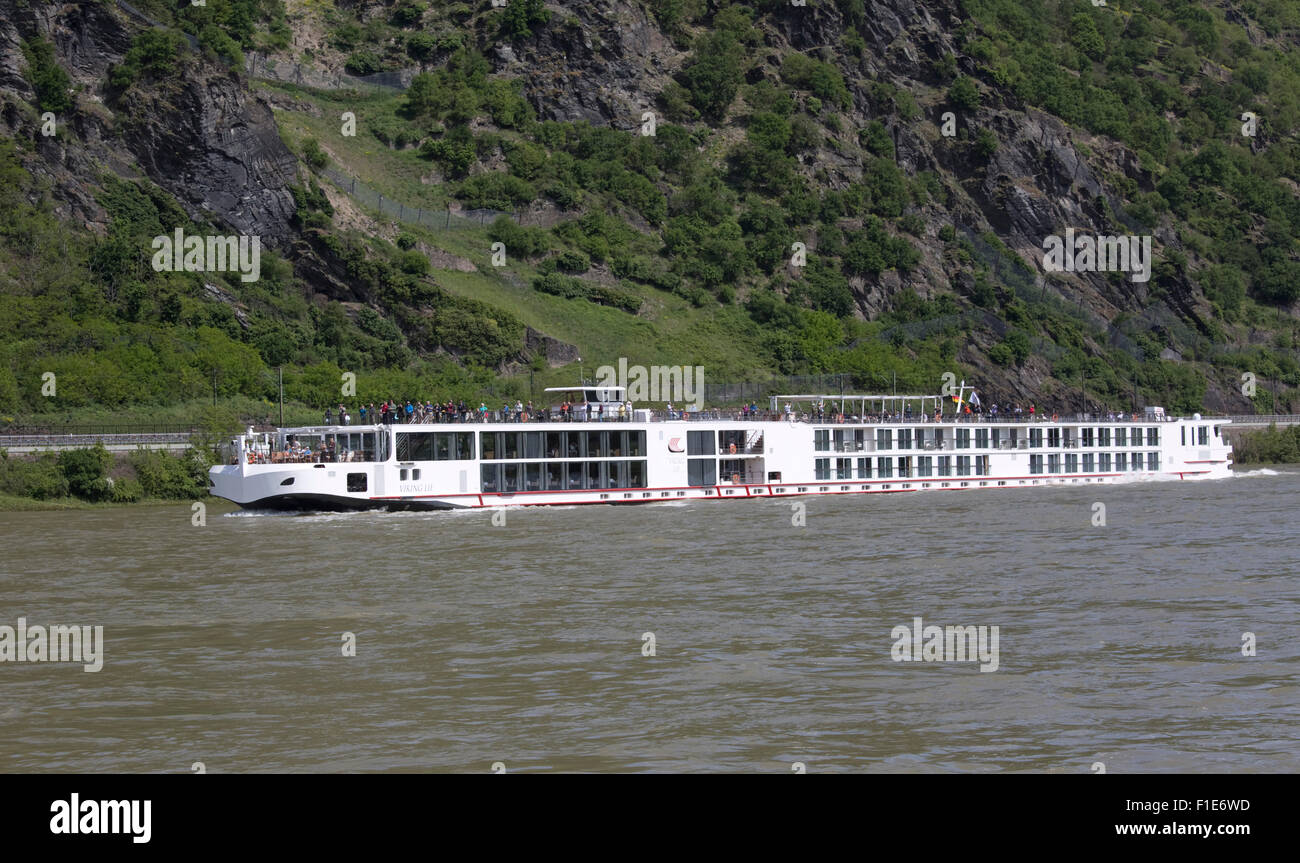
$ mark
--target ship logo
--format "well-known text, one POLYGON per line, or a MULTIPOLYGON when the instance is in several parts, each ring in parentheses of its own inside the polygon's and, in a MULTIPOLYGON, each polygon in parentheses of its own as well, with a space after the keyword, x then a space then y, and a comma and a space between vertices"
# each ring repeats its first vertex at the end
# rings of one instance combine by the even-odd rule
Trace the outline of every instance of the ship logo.
POLYGON ((669 439, 668 448, 670 452, 679 453, 683 452, 684 448, 682 445, 680 437, 674 437, 669 439))

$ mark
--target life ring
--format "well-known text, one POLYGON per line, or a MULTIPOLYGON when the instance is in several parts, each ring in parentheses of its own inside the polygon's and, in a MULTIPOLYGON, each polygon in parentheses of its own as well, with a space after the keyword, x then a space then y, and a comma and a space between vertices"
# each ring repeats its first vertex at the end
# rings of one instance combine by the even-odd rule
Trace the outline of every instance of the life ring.
POLYGON ((729 453, 734 455, 738 451, 736 446, 733 442, 729 447, 729 453))
POLYGON ((253 452, 249 452, 247 457, 248 459, 248 463, 251 464, 255 463, 255 455, 253 452))
POLYGON ((1053 413, 1052 417, 1052 421, 1055 422, 1059 421, 1059 415, 1053 413))

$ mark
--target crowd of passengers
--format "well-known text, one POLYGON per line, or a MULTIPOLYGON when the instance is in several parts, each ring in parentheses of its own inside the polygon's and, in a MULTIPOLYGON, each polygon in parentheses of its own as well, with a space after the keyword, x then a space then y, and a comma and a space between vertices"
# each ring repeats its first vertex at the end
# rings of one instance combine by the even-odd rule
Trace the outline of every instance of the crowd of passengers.
MULTIPOLYGON (((380 404, 362 404, 356 410, 357 425, 470 423, 479 422, 629 421, 634 417, 631 401, 614 404, 565 401, 555 407, 535 407, 532 401, 504 402, 499 410, 491 410, 484 401, 474 409, 463 400, 440 402, 390 399, 380 404)), ((753 401, 738 408, 707 410, 675 409, 670 401, 664 410, 650 410, 651 420, 783 420, 821 423, 834 422, 961 422, 1054 421, 1060 418, 1030 403, 1026 409, 1018 403, 1001 408, 995 403, 985 412, 982 405, 966 404, 955 414, 913 412, 909 405, 899 411, 846 415, 824 400, 813 402, 807 410, 796 410, 794 405, 786 403, 781 411, 761 410, 753 401)), ((327 408, 324 414, 324 425, 351 425, 355 416, 347 406, 339 404, 337 408, 327 408)), ((1137 414, 1109 412, 1104 417, 1109 421, 1138 420, 1137 414)))

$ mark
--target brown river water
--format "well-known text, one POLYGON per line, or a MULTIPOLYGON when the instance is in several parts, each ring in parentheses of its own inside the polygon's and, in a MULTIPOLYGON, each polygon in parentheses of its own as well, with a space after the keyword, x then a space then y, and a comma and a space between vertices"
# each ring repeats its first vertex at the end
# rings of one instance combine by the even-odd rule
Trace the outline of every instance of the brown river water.
POLYGON ((1159 772, 1300 771, 1299 467, 1279 467, 1212 482, 1156 482, 1123 486, 507 510, 501 525, 487 512, 267 515, 208 505, 205 525, 192 525, 190 504, 47 513, 0 513, 0 624, 103 626, 102 671, 86 672, 78 662, 0 662, 0 771, 192 772, 343 771, 561 771, 791 772, 798 761, 810 772, 1095 772, 1159 772), (999 627, 997 670, 981 673, 979 662, 894 661, 894 626, 911 627, 916 616, 926 624, 999 627), (1257 656, 1243 656, 1243 633, 1254 633, 1257 656), (355 656, 344 656, 344 632, 355 635, 355 656))

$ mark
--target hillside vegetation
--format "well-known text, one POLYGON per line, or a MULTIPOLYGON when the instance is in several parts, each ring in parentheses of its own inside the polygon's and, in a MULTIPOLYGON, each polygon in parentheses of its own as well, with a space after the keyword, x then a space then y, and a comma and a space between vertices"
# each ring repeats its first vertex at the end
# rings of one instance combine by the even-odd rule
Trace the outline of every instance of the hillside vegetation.
POLYGON ((136 417, 212 395, 269 416, 282 366, 287 399, 314 408, 338 402, 342 373, 356 373, 358 399, 521 397, 617 359, 704 366, 710 382, 762 380, 781 375, 842 374, 854 389, 936 392, 945 371, 974 382, 990 397, 1094 408, 1156 403, 1173 410, 1293 410, 1300 374, 1297 353, 1300 265, 1298 6, 1279 2, 1027 0, 728 2, 661 0, 582 3, 353 3, 208 0, 205 8, 135 3, 162 26, 149 26, 104 2, 36 16, 15 0, 0 0, 15 34, 22 80, 0 79, 6 140, 0 144, 0 413, 16 422, 74 418, 82 412, 136 417), (168 135, 213 140, 185 114, 152 118, 140 107, 185 104, 187 82, 227 81, 254 108, 268 105, 289 172, 282 224, 267 204, 260 278, 153 270, 151 238, 175 232, 228 234, 248 213, 213 192, 201 207, 180 188, 168 135), (1044 273, 1042 240, 1069 227, 1080 233, 1152 235, 1155 261, 1148 283, 1117 273, 1044 273), (313 89, 246 70, 249 56, 355 77, 398 72, 406 86, 313 89), (489 209, 509 213, 471 226, 398 218, 355 192, 340 176, 418 213, 489 209), (121 30, 90 57, 68 37, 60 15, 108 16, 121 30), (40 134, 44 111, 60 118, 54 138, 40 134), (59 384, 54 400, 41 393, 49 371, 59 384))

